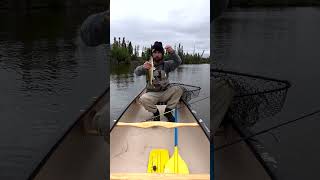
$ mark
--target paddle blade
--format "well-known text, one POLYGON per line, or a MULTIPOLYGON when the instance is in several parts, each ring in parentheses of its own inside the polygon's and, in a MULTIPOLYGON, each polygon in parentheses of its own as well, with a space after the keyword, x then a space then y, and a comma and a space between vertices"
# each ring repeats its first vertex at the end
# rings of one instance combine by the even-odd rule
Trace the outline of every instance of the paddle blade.
POLYGON ((148 169, 147 172, 150 173, 163 173, 165 165, 169 159, 169 154, 168 150, 164 149, 155 149, 151 151, 149 155, 148 169))
POLYGON ((189 170, 187 165, 183 159, 181 157, 178 152, 178 148, 177 145, 174 149, 174 152, 172 156, 166 164, 164 169, 164 173, 177 174, 189 174, 189 170))

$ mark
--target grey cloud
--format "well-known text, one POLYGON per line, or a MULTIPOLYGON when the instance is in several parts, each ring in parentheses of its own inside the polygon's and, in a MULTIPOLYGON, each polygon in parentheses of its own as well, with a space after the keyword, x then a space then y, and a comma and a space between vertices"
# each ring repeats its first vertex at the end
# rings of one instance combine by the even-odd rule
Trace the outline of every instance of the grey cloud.
POLYGON ((123 20, 111 23, 111 40, 113 40, 113 36, 120 37, 125 36, 127 40, 131 41, 135 44, 142 46, 150 46, 154 41, 158 40, 164 42, 164 44, 168 44, 168 43, 172 45, 180 43, 183 44, 185 51, 193 52, 194 44, 196 48, 196 52, 202 52, 202 50, 206 50, 205 55, 209 56, 210 48, 210 19, 201 17, 200 19, 196 17, 189 21, 185 22, 181 22, 177 20, 186 17, 181 11, 171 11, 170 13, 175 15, 176 18, 173 18, 166 22, 160 22, 149 20, 139 20, 135 17, 129 17, 123 20))

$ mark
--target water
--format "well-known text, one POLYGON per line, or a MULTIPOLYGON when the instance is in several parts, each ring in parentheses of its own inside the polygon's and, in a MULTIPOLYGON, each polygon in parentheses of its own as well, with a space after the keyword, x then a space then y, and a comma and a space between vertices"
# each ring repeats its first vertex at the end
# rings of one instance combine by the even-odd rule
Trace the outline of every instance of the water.
POLYGON ((29 14, 22 14, 15 12, 3 12, 0 16, 0 89, 0 179, 27 179, 39 163, 57 141, 81 114, 80 110, 84 109, 92 103, 94 97, 98 96, 105 90, 107 82, 106 61, 106 46, 102 45, 94 48, 87 48, 78 37, 78 29, 82 22, 91 12, 85 9, 73 9, 65 12, 52 12, 48 10, 33 11, 29 14))
MULTIPOLYGON (((319 51, 320 43, 320 9, 312 7, 299 7, 295 8, 236 8, 227 12, 213 24, 211 31, 213 39, 214 55, 220 66, 228 69, 288 80, 293 84, 289 90, 284 108, 281 113, 272 118, 266 119, 257 124, 254 130, 258 131, 287 120, 291 120, 297 117, 320 108, 320 84, 319 86, 320 78, 319 64, 320 55, 319 51)), ((266 145, 276 158, 279 164, 278 171, 279 179, 300 179, 304 178, 309 179, 319 179, 320 175, 316 174, 320 157, 319 153, 320 146, 317 139, 320 135, 320 122, 319 124, 320 115, 318 114, 298 122, 274 131, 280 142, 276 142, 269 133, 259 137, 266 145)))
MULTIPOLYGON (((145 76, 136 76, 133 72, 133 67, 122 66, 118 68, 111 74, 110 79, 110 102, 111 106, 110 111, 111 122, 109 123, 112 128, 113 120, 117 118, 124 109, 133 99, 145 86, 146 81, 145 76)), ((169 76, 170 82, 177 82, 201 87, 200 93, 198 97, 193 99, 190 101, 192 109, 197 111, 199 118, 203 119, 208 127, 210 127, 210 115, 209 110, 210 98, 208 98, 193 104, 191 103, 210 96, 210 79, 209 75, 210 69, 210 64, 202 64, 200 65, 180 65, 174 72, 170 72, 169 76)))

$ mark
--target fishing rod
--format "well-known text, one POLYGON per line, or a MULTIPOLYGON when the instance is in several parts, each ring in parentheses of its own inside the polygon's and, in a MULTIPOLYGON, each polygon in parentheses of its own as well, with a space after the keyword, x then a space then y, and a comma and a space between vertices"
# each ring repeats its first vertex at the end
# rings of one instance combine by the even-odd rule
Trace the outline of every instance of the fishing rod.
POLYGON ((241 138, 230 143, 227 143, 225 144, 214 148, 214 151, 218 151, 231 146, 238 143, 242 142, 262 134, 268 133, 269 131, 280 128, 280 127, 285 126, 298 121, 314 115, 320 113, 320 109, 317 110, 312 112, 301 116, 295 119, 284 122, 266 129, 248 136, 241 138))

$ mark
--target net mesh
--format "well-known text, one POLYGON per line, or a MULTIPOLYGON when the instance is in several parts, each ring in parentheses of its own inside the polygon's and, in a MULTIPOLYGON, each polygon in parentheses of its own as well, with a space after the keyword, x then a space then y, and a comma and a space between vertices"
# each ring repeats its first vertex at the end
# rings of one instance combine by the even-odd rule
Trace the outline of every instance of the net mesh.
POLYGON ((226 115, 227 118, 239 122, 244 126, 252 126, 261 119, 265 118, 270 117, 281 111, 286 97, 287 91, 291 84, 287 81, 278 80, 264 77, 245 74, 229 71, 220 70, 216 69, 211 69, 211 78, 218 78, 229 81, 235 90, 235 96, 232 102, 226 115))
POLYGON ((182 88, 184 92, 183 93, 181 97, 181 99, 185 101, 185 102, 189 102, 192 99, 198 97, 200 92, 201 88, 196 86, 190 85, 179 83, 171 83, 170 86, 178 86, 182 88))

